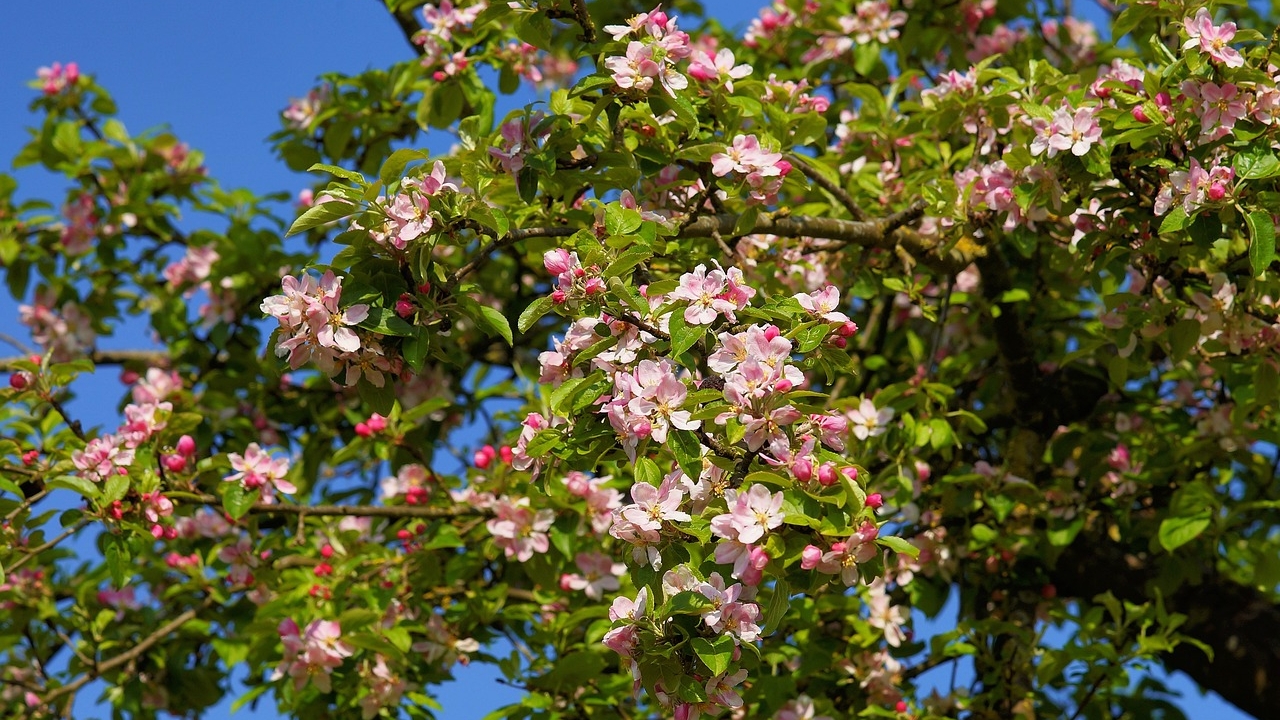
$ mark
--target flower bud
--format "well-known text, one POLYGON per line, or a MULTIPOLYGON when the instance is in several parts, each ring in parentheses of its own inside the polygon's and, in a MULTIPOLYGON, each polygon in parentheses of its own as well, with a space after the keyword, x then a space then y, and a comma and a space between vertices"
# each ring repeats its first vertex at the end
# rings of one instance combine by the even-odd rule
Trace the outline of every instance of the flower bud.
POLYGON ((188 435, 182 435, 179 439, 176 445, 177 452, 185 457, 193 457, 196 452, 196 444, 193 438, 188 435))
POLYGON ((880 508, 883 504, 883 499, 881 493, 873 493, 867 496, 865 503, 866 506, 874 510, 880 508))
POLYGON ((835 464, 830 462, 822 464, 818 469, 817 475, 819 483, 824 486, 830 486, 838 483, 838 477, 835 464))
POLYGON ((1131 114, 1134 119, 1142 123, 1149 123, 1150 119, 1144 111, 1141 105, 1132 107, 1131 114))
POLYGON ((365 422, 360 422, 355 425, 354 431, 360 438, 367 438, 372 436, 373 432, 365 422))
POLYGON ((320 553, 323 558, 327 560, 331 558, 334 553, 334 549, 331 544, 327 543, 321 547, 320 553))
POLYGON ((1213 182, 1207 190, 1207 197, 1212 201, 1218 201, 1223 199, 1226 194, 1226 190, 1224 186, 1221 182, 1213 182))
POLYGON ((813 545, 808 545, 802 550, 801 561, 801 568, 805 570, 810 570, 816 567, 821 560, 823 553, 821 549, 813 545))
POLYGON ((172 454, 163 456, 163 462, 165 469, 171 472, 181 472, 186 469, 187 458, 179 454, 172 454))
POLYGON ((553 275, 560 275, 569 271, 573 266, 572 257, 568 251, 562 248, 557 248, 544 253, 543 260, 544 266, 549 273, 553 275))
POLYGON ((859 327, 853 321, 846 321, 836 331, 839 336, 844 337, 849 337, 856 333, 859 327))
POLYGON ((556 289, 551 295, 554 304, 564 304, 567 298, 566 293, 561 289, 556 289))
POLYGON ((473 464, 478 468, 482 470, 487 469, 492 461, 492 456, 482 450, 474 452, 473 459, 473 464))
POLYGON ((792 474, 798 481, 807 482, 812 479, 813 473, 813 463, 808 457, 801 457, 794 462, 792 466, 792 474))
POLYGON ((121 372, 120 379, 123 384, 130 385, 138 381, 140 375, 135 371, 126 369, 121 372))
POLYGON ((781 333, 777 327, 773 325, 768 325, 764 330, 765 339, 770 341, 778 337, 781 333))
POLYGON ((847 347, 847 342, 846 338, 838 335, 830 340, 830 344, 839 349, 843 349, 847 347))
POLYGON ((395 304, 395 313, 401 318, 408 318, 413 314, 415 309, 412 301, 412 297, 407 293, 401 295, 395 304))
POLYGON ((30 383, 30 377, 28 372, 16 372, 10 375, 9 382, 10 387, 20 391, 26 389, 30 383))
POLYGON ((501 458, 503 463, 510 464, 513 459, 513 451, 511 447, 504 444, 499 450, 499 455, 501 458))
POLYGON ((851 481, 856 481, 858 477, 858 471, 856 467, 848 466, 840 469, 840 472, 851 481))
POLYGON ((386 418, 377 413, 373 413, 366 422, 371 431, 378 432, 385 430, 386 426, 386 418))

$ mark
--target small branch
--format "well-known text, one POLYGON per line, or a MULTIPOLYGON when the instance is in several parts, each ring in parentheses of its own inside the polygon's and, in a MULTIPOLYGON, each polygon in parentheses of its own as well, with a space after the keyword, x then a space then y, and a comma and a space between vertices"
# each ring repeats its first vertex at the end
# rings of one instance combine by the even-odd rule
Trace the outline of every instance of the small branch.
POLYGON ((477 255, 461 267, 453 274, 448 283, 448 287, 454 287, 465 278, 487 264, 492 254, 522 240, 543 237, 568 237, 576 233, 578 229, 571 227, 549 227, 547 228, 529 228, 512 230, 501 238, 493 240, 480 250, 477 255))
POLYGON ((586 4, 586 0, 571 0, 571 4, 573 9, 576 22, 579 24, 583 31, 580 39, 587 44, 591 44, 595 43, 597 39, 594 24, 589 14, 586 4))
POLYGON ((36 352, 33 349, 13 336, 6 333, 0 333, 0 341, 13 347, 28 357, 36 352))
POLYGON ((52 691, 46 696, 45 701, 50 703, 65 694, 74 693, 82 687, 105 674, 136 659, 167 636, 195 618, 201 611, 210 607, 214 601, 213 596, 208 596, 198 607, 187 610, 149 635, 132 648, 100 664, 90 672, 63 686, 52 691))
MULTIPOLYGON (((767 214, 760 215, 750 233, 767 233, 782 237, 801 237, 837 241, 836 245, 814 246, 820 250, 834 250, 846 245, 852 245, 890 250, 900 247, 932 268, 948 274, 957 273, 985 252, 984 248, 971 245, 960 246, 947 250, 943 244, 924 237, 904 227, 922 216, 925 208, 923 202, 918 202, 905 209, 880 220, 860 221, 802 216, 778 216, 767 214)), ((703 216, 688 224, 680 236, 712 238, 716 232, 730 236, 738 235, 735 230, 739 215, 728 213, 711 216, 703 216)))
POLYGON ((72 419, 60 402, 54 395, 51 390, 47 397, 43 398, 63 419, 74 434, 82 441, 87 442, 87 437, 80 422, 72 419))
POLYGON ((850 213, 854 220, 861 221, 866 220, 866 215, 853 197, 841 186, 831 181, 825 176, 820 173, 804 159, 795 155, 791 155, 787 159, 816 185, 825 190, 838 200, 850 213))
MULTIPOLYGON (((436 507, 412 506, 302 505, 265 504, 258 503, 250 507, 249 513, 272 515, 290 515, 324 517, 377 517, 400 518, 446 518, 493 515, 489 510, 472 506, 459 506, 450 508, 436 507)), ((167 495, 173 499, 191 499, 210 506, 217 507, 221 505, 220 499, 212 495, 194 494, 172 492, 167 495)))
MULTIPOLYGON (((89 359, 96 365, 123 365, 129 363, 137 363, 152 366, 167 366, 170 360, 169 352, 162 350, 95 350, 89 354, 89 359)), ((15 369, 15 363, 30 360, 28 356, 0 358, 0 371, 10 371, 15 369)))
POLYGON ((670 341, 671 338, 669 334, 646 322, 640 318, 630 313, 624 312, 614 315, 618 319, 628 323, 662 340, 670 341))
POLYGON ((934 656, 912 667, 905 670, 902 674, 902 681, 909 681, 931 670, 948 663, 953 662, 959 659, 957 656, 950 657, 934 656))
POLYGON ((42 553, 54 547, 80 530, 90 522, 89 518, 82 517, 56 537, 30 550, 24 551, 27 553, 17 561, 6 568, 10 573, 22 567, 28 562, 42 553))

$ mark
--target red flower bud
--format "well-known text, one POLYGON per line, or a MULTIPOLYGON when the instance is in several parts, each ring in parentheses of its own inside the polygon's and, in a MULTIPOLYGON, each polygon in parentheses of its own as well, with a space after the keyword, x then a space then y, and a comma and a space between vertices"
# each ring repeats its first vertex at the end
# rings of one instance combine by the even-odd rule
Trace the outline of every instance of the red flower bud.
POLYGON ((10 375, 9 382, 11 388, 21 391, 27 388, 30 383, 30 378, 28 373, 24 372, 16 372, 10 375))
POLYGON ((327 560, 331 558, 334 553, 334 548, 329 544, 327 543, 321 548, 320 553, 323 558, 327 560))
POLYGON ((879 509, 883 504, 883 499, 881 493, 873 493, 868 495, 865 502, 866 506, 873 509, 879 509))

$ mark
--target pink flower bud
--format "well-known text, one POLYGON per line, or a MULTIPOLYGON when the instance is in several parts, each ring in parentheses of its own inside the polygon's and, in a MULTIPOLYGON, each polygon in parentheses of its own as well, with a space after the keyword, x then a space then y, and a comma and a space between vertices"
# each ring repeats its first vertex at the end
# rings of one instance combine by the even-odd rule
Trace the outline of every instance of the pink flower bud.
POLYGON ((151 527, 150 532, 154 538, 158 540, 164 538, 164 529, 160 524, 156 524, 151 527))
POLYGON ((838 477, 835 464, 830 462, 822 464, 818 469, 818 482, 824 486, 830 486, 838 483, 838 477))
POLYGON ((193 438, 188 435, 182 435, 179 439, 176 445, 177 452, 185 457, 193 457, 196 452, 196 444, 193 438))
POLYGON ((764 331, 765 338, 770 341, 778 337, 781 333, 777 327, 773 325, 767 325, 764 331))
POLYGON ((785 176, 791 171, 792 167, 791 163, 785 160, 780 160, 775 163, 775 167, 777 167, 780 171, 781 175, 785 176))
POLYGON ((853 321, 847 321, 837 329, 837 334, 843 337, 849 337, 856 333, 859 327, 853 321))
POLYGON ((573 575, 565 573, 561 575, 559 582, 560 589, 567 592, 572 590, 573 575))
POLYGON ((544 266, 551 275, 559 275, 568 272, 573 266, 572 257, 568 251, 562 248, 557 248, 544 253, 543 260, 544 266))
POLYGON ((510 464, 513 459, 513 451, 511 447, 506 445, 502 445, 499 451, 499 454, 503 463, 510 464))
POLYGON ((665 29, 668 25, 669 19, 665 12, 657 10, 649 14, 648 19, 649 23, 656 27, 665 29))
POLYGON ((775 385, 775 391, 783 393, 790 391, 793 387, 793 383, 792 382, 784 378, 778 381, 775 385))
POLYGON ((821 560, 823 553, 821 549, 813 545, 808 545, 802 550, 801 563, 801 568, 805 570, 811 570, 816 567, 821 560))
POLYGON ((807 482, 812 479, 813 473, 813 465, 811 460, 805 456, 796 460, 792 466, 792 474, 798 481, 807 482))
POLYGON ((421 294, 428 294, 431 292, 432 286, 430 282, 424 282, 417 287, 417 292, 421 294))
POLYGON ((830 340, 830 344, 837 348, 842 349, 847 348, 847 342, 846 338, 838 335, 830 340))
POLYGON ((386 418, 377 413, 373 413, 366 422, 371 431, 378 432, 385 430, 386 426, 386 418))
POLYGON ((1224 186, 1221 182, 1213 182, 1210 186, 1207 192, 1208 198, 1213 201, 1220 201, 1226 194, 1226 190, 1224 186))
POLYGON ((596 277, 592 277, 587 280, 585 284, 585 292, 589 295, 595 295, 603 293, 606 291, 606 286, 602 278, 596 277))
POLYGON ((39 451, 34 449, 26 452, 20 457, 24 466, 31 466, 39 459, 39 451))
POLYGON ((1132 117, 1138 121, 1144 123, 1149 123, 1150 119, 1146 114, 1141 105, 1132 107, 1131 113, 1132 117))
POLYGON ((858 477, 858 471, 856 467, 850 466, 842 468, 840 472, 851 481, 856 481, 858 477))
POLYGON ((473 456, 473 464, 478 468, 483 470, 488 468, 492 460, 492 456, 481 450, 475 452, 473 456))
POLYGON ((163 464, 167 471, 174 472, 181 472, 186 469, 187 458, 178 454, 171 454, 163 457, 163 464))
POLYGON ((580 266, 573 268, 572 275, 576 278, 580 278, 584 277, 586 273, 585 269, 580 266))
POLYGON ((123 384, 130 385, 138 381, 140 375, 135 371, 126 369, 121 372, 120 379, 123 384))
POLYGON ((395 313, 401 318, 409 318, 414 312, 414 305, 411 296, 406 293, 401 295, 395 304, 395 313))
POLYGON ((868 495, 865 502, 866 506, 873 509, 879 509, 883 504, 883 499, 881 493, 873 493, 868 495))
POLYGON ((556 289, 551 295, 554 304, 564 304, 567 298, 566 293, 561 289, 556 289))
POLYGON ((372 431, 365 422, 360 422, 355 425, 355 433, 360 437, 367 438, 373 435, 372 431))
POLYGON ((327 543, 321 548, 320 553, 323 558, 327 560, 331 558, 334 553, 334 549, 331 544, 327 543))
POLYGON ((29 374, 25 372, 16 372, 10 375, 9 382, 10 387, 20 391, 25 389, 29 386, 30 382, 29 374))
POLYGON ((433 73, 433 79, 437 82, 444 82, 448 77, 447 73, 442 70, 438 70, 433 73))

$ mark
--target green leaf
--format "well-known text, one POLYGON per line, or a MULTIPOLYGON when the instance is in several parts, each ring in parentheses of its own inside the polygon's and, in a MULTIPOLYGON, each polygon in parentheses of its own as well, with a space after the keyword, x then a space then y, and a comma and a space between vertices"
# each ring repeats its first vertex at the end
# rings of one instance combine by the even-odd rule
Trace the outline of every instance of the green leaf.
POLYGON ((701 443, 692 431, 673 429, 668 431, 668 444, 679 465, 686 475, 695 478, 701 474, 702 463, 701 454, 701 443))
POLYGON ((705 326, 697 325, 691 326, 686 323, 683 309, 678 309, 671 314, 669 324, 669 331, 671 338, 671 355, 677 357, 692 348, 704 335, 706 330, 705 326))
POLYGON ((634 475, 635 482, 644 482, 656 487, 661 484, 663 477, 661 471, 657 465, 652 459, 646 458, 639 458, 635 464, 634 475))
POLYGON ((1269 212, 1259 210, 1249 213, 1246 218, 1250 233, 1249 259, 1253 276, 1258 277, 1262 276, 1275 258, 1276 254, 1275 231, 1275 225, 1269 212))
POLYGON ((383 185, 389 185, 403 177, 406 166, 414 160, 424 160, 428 158, 428 154, 419 150, 409 149, 400 149, 393 152, 383 163, 379 172, 379 179, 383 185))
POLYGON ((104 555, 113 583, 117 588, 124 587, 126 581, 130 575, 130 569, 131 555, 125 539, 118 535, 112 534, 106 534, 103 539, 104 545, 104 555))
POLYGON ((232 518, 239 519, 247 513, 259 497, 259 492, 244 489, 239 482, 225 483, 221 490, 223 501, 223 507, 232 518))
POLYGON ((529 442, 526 447, 526 454, 531 458, 541 457, 554 448, 559 446, 564 442, 561 434, 558 430, 551 428, 547 428, 538 432, 529 442))
POLYGON ((1172 356, 1175 361, 1181 361, 1200 339, 1201 326, 1198 320, 1188 318, 1179 321, 1167 330, 1172 356))
POLYGON ((719 635, 714 640, 698 637, 691 641, 692 648, 699 659, 705 664, 712 675, 719 675, 725 673, 731 665, 735 643, 730 635, 719 635))
POLYGON ((430 348, 429 335, 427 329, 422 327, 416 327, 413 334, 405 340, 401 348, 401 353, 406 363, 412 371, 418 372, 422 370, 426 356, 430 348))
POLYGON ((1160 235, 1182 231, 1190 224, 1190 220, 1184 208, 1180 205, 1173 208, 1165 217, 1161 223, 1159 230, 1160 235))
POLYGON ((491 330, 504 339, 509 346, 513 345, 513 334, 509 323, 505 316, 497 309, 484 305, 477 305, 479 311, 477 319, 485 326, 491 330))
POLYGON ((394 409, 396 398, 395 389, 392 383, 384 381, 381 387, 375 386, 367 377, 363 376, 358 381, 357 390, 362 402, 366 403, 373 411, 388 417, 394 409))
POLYGON ((907 555, 913 558, 918 558, 920 550, 909 542, 903 538, 894 536, 878 536, 876 542, 882 546, 890 549, 899 554, 907 555))
POLYGON ((610 203, 604 207, 604 223, 606 231, 609 235, 630 235, 637 231, 642 223, 642 216, 635 210, 621 207, 618 203, 610 203))
POLYGON ((1161 522, 1158 532, 1158 539, 1162 547, 1167 551, 1171 552, 1183 545, 1195 539, 1208 528, 1211 523, 1211 516, 1208 510, 1194 515, 1183 517, 1168 517, 1161 522))
POLYGON ((123 499, 129 488, 130 483, 129 476, 116 474, 108 478, 103 486, 101 502, 107 504, 123 499))
POLYGON ((100 493, 99 487, 94 483, 84 478, 73 475, 63 475, 47 481, 46 488, 51 489, 63 488, 72 490, 89 499, 94 499, 98 497, 100 493))
POLYGON ((361 173, 330 164, 316 163, 308 168, 308 172, 323 171, 335 176, 355 183, 362 188, 366 187, 369 184, 361 173))
POLYGON ((1280 175, 1280 163, 1269 146, 1254 145, 1235 155, 1232 164, 1239 179, 1262 179, 1280 175))
POLYGON ((517 322, 517 328, 522 334, 528 332, 531 327, 540 319, 553 309, 555 304, 550 296, 542 296, 529 305, 520 315, 517 322))
POLYGON ((545 13, 539 12, 522 14, 515 24, 515 31, 518 38, 528 44, 543 50, 550 50, 553 26, 551 20, 545 13))
POLYGON ((380 307, 370 307, 366 319, 357 326, 384 335, 402 337, 412 337, 415 333, 415 328, 395 314, 391 309, 380 307))
POLYGON ((773 593, 762 620, 762 626, 769 635, 776 634, 789 609, 790 587, 786 581, 780 578, 775 581, 773 593))
POLYGON ((356 212, 357 207, 353 204, 338 199, 313 205, 293 222, 286 235, 292 235, 321 226, 348 216, 356 212))
POLYGON ((802 353, 807 353, 812 351, 821 345, 826 336, 830 333, 833 326, 823 323, 805 328, 796 334, 797 346, 797 350, 802 353))

